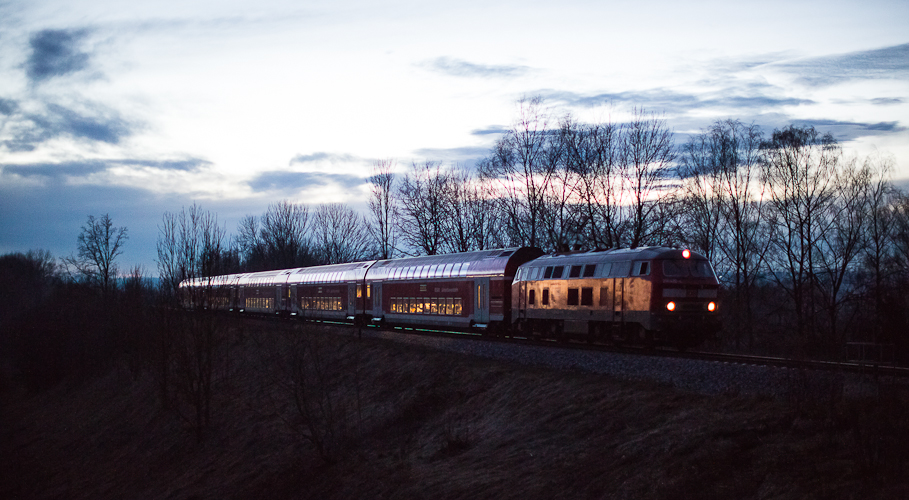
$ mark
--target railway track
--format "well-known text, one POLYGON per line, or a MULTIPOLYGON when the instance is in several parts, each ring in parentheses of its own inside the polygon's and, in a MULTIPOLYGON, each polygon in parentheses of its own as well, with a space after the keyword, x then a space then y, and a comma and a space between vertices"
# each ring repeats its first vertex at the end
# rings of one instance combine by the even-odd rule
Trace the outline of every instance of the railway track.
MULTIPOLYGON (((491 336, 478 333, 403 327, 382 328, 374 325, 360 327, 370 331, 384 331, 445 338, 454 338, 467 341, 501 344, 506 344, 618 354, 654 358, 681 359, 686 360, 793 369, 892 377, 909 380, 909 367, 884 364, 796 359, 779 357, 721 353, 694 350, 688 351, 680 351, 669 348, 659 348, 651 349, 605 344, 594 344, 578 341, 559 342, 554 340, 545 340, 514 336, 491 336)), ((346 323, 316 322, 328 325, 346 326, 353 329, 359 328, 346 323)))

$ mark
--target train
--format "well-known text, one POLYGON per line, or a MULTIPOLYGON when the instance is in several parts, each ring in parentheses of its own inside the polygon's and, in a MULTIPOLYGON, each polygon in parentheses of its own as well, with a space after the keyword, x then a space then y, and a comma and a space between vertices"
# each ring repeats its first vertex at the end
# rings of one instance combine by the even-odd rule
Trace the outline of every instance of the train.
POLYGON ((645 247, 546 254, 534 247, 516 247, 441 255, 411 257, 218 276, 185 280, 180 285, 181 295, 187 306, 229 312, 388 327, 479 332, 489 335, 656 346, 667 345, 683 349, 697 346, 720 332, 718 280, 708 259, 692 250, 662 247, 645 247))

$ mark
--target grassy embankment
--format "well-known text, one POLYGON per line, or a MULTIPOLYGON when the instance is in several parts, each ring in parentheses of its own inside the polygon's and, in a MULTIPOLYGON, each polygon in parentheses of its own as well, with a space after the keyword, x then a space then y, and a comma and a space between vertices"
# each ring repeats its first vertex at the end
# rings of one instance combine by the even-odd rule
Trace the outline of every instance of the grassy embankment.
POLYGON ((200 443, 172 410, 162 410, 153 377, 120 369, 79 387, 60 386, 40 394, 6 393, 0 418, 0 497, 7 498, 471 498, 868 498, 909 496, 907 477, 907 412, 899 394, 887 394, 869 401, 777 401, 736 396, 708 397, 682 392, 666 386, 476 359, 380 341, 316 332, 285 331, 285 325, 265 324, 232 331, 228 360, 212 391, 212 421, 200 443))

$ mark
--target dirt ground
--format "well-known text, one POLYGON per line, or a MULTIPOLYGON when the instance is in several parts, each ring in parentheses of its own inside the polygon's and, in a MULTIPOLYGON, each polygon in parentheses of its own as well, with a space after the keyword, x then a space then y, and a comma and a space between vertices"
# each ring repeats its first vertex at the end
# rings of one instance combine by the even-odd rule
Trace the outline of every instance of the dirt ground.
POLYGON ((903 395, 882 389, 877 397, 865 400, 787 401, 729 396, 706 397, 658 385, 472 358, 310 328, 299 330, 265 325, 233 332, 211 388, 211 420, 198 439, 190 424, 186 401, 171 401, 165 409, 152 370, 133 372, 125 366, 79 387, 63 385, 35 395, 12 389, 3 394, 0 421, 0 498, 338 498, 526 499, 535 498, 909 498, 907 410, 903 395))

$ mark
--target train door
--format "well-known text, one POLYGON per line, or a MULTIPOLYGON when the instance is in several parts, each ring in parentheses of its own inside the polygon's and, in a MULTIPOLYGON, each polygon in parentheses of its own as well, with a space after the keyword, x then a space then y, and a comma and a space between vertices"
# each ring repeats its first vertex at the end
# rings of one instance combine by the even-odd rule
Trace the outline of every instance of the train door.
POLYGON ((356 315, 357 301, 357 289, 358 285, 355 283, 348 283, 348 290, 347 314, 350 318, 356 315))
POLYGON ((474 316, 474 322, 477 324, 488 324, 489 320, 489 277, 485 278, 479 278, 475 279, 475 293, 474 316))
POLYGON ((613 321, 617 323, 624 323, 625 319, 625 303, 624 298, 625 278, 614 278, 612 289, 613 295, 612 299, 613 309, 613 321))
POLYGON ((382 284, 378 282, 371 284, 372 290, 373 318, 382 318, 384 315, 383 311, 382 294, 382 284))
POLYGON ((519 284, 518 291, 518 319, 526 319, 527 314, 526 310, 528 306, 528 296, 527 298, 528 289, 527 282, 522 280, 519 284))

